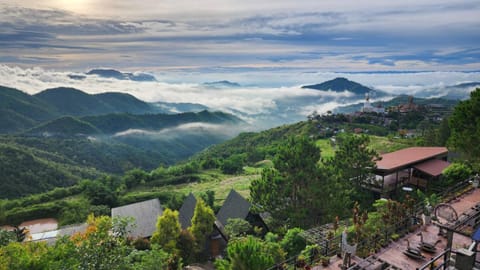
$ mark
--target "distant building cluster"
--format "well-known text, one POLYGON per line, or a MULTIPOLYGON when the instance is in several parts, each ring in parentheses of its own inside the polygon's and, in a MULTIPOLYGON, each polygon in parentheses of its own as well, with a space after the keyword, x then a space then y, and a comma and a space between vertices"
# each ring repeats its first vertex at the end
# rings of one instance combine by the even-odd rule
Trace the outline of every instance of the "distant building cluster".
POLYGON ((408 99, 408 103, 397 105, 399 106, 393 106, 389 107, 389 111, 393 112, 406 113, 412 112, 419 111, 421 107, 413 102, 414 98, 413 96, 409 96, 408 99))
POLYGON ((385 113, 385 109, 381 103, 377 106, 372 106, 370 102, 370 96, 368 92, 365 96, 365 101, 363 106, 361 110, 361 112, 366 113, 379 113, 383 114, 385 113))

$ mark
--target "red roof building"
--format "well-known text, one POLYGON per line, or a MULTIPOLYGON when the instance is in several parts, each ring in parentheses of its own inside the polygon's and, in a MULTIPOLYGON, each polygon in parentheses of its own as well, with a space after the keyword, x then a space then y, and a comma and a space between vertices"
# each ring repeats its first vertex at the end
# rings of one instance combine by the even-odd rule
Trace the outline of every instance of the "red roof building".
POLYGON ((429 181, 433 181, 441 175, 443 170, 451 164, 447 161, 448 149, 444 147, 412 147, 381 155, 381 159, 376 162, 376 168, 374 169, 375 179, 370 178, 367 184, 367 188, 383 194, 393 191, 402 186, 407 184, 414 185, 421 188, 426 189, 429 181))

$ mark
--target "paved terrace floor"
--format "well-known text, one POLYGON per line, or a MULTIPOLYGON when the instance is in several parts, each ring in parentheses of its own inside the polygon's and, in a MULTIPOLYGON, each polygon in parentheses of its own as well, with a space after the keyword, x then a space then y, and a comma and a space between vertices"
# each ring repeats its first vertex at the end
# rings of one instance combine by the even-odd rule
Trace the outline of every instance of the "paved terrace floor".
MULTIPOLYGON (((438 235, 439 229, 435 224, 426 225, 421 227, 414 232, 410 233, 376 253, 375 256, 392 265, 404 270, 415 270, 428 262, 432 258, 439 254, 446 246, 446 238, 438 235), (403 253, 407 248, 407 240, 409 240, 411 247, 417 247, 420 242, 420 236, 416 235, 421 232, 423 233, 424 241, 433 243, 438 240, 441 241, 436 245, 437 251, 436 253, 430 253, 422 252, 426 259, 419 260, 415 260, 408 257, 403 253)), ((480 189, 477 188, 448 203, 458 212, 459 216, 463 213, 467 211, 480 202, 480 189)), ((471 244, 472 240, 464 236, 458 234, 454 234, 452 248, 455 250, 459 248, 467 247, 471 244)), ((340 269, 341 258, 333 257, 332 256, 330 265, 327 267, 317 266, 312 269, 316 270, 327 269, 335 270, 340 269)), ((353 261, 358 263, 362 259, 355 257, 353 261)))

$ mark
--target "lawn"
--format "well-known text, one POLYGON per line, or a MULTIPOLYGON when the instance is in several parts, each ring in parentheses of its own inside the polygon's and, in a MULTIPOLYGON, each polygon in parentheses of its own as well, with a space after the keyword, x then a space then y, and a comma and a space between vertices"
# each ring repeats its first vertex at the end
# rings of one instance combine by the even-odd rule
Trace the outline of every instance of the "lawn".
POLYGON ((370 136, 370 143, 369 147, 375 150, 380 154, 387 153, 399 150, 405 148, 415 146, 415 141, 412 139, 394 138, 375 136, 370 136))
POLYGON ((321 157, 324 158, 330 158, 334 156, 335 155, 335 151, 331 144, 331 143, 330 139, 321 139, 316 141, 316 145, 321 149, 321 157))

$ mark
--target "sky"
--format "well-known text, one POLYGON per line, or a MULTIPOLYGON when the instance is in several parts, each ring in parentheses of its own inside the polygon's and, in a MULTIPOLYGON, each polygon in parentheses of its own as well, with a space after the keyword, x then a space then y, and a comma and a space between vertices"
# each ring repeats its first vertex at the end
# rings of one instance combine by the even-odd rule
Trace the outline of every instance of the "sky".
POLYGON ((480 18, 480 2, 476 0, 414 0, 396 1, 374 0, 365 1, 349 0, 296 0, 255 1, 251 0, 148 0, 138 1, 112 0, 1 0, 0 5, 0 63, 11 66, 36 67, 59 70, 84 71, 93 67, 113 67, 121 70, 160 72, 220 72, 231 73, 249 71, 276 71, 280 70, 327 71, 343 72, 348 71, 480 71, 480 18))
MULTIPOLYGON (((273 1, 243 0, 144 0, 140 1, 110 0, 0 0, 0 84, 34 94, 51 87, 65 86, 74 87, 91 94, 109 91, 129 93, 145 101, 156 101, 200 103, 214 109, 240 113, 246 118, 275 113, 295 107, 296 114, 307 115, 313 111, 325 112, 345 103, 347 93, 328 93, 300 88, 302 85, 319 83, 338 77, 343 77, 392 94, 440 96, 447 86, 480 80, 480 0, 410 0, 398 1, 376 0, 277 0, 273 1), (125 72, 145 72, 156 76, 157 82, 122 81, 89 76, 83 80, 73 80, 67 75, 84 73, 93 68, 111 68, 125 72), (236 82, 242 86, 233 89, 207 87, 202 83, 222 80, 236 82)), ((288 122, 288 111, 284 121, 288 122)))

